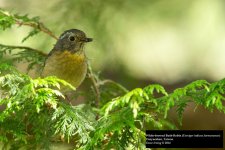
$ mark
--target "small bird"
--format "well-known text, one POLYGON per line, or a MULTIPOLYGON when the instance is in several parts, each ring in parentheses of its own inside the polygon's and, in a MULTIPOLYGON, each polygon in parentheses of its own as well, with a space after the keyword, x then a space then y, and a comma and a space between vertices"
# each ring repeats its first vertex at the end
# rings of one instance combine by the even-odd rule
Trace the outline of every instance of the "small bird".
POLYGON ((92 38, 87 38, 85 33, 83 31, 76 29, 70 29, 61 34, 57 42, 52 50, 48 55, 46 59, 42 74, 43 77, 50 76, 55 76, 66 81, 72 85, 77 88, 82 82, 85 78, 87 71, 87 58, 84 51, 84 44, 92 41, 92 38))

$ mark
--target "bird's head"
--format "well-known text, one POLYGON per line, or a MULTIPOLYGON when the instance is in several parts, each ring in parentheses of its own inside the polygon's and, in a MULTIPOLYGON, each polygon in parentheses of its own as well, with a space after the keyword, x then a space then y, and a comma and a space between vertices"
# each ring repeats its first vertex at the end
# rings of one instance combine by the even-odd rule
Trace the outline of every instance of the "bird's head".
POLYGON ((90 38, 87 38, 86 35, 83 31, 76 29, 69 29, 71 30, 66 30, 65 32, 61 34, 58 40, 53 49, 55 51, 64 51, 66 50, 72 53, 74 53, 78 52, 83 51, 83 47, 85 43, 90 42, 94 39, 90 38))

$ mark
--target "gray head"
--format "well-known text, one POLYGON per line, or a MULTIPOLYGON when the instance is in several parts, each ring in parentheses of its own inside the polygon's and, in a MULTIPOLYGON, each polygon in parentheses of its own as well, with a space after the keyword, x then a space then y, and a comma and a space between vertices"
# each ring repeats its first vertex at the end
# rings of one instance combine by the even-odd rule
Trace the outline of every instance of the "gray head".
POLYGON ((71 30, 66 30, 65 32, 61 34, 58 40, 53 49, 53 51, 65 51, 65 50, 69 51, 73 53, 84 50, 83 49, 84 43, 93 41, 92 40, 92 38, 87 38, 85 33, 83 31, 76 29, 69 29, 71 30))

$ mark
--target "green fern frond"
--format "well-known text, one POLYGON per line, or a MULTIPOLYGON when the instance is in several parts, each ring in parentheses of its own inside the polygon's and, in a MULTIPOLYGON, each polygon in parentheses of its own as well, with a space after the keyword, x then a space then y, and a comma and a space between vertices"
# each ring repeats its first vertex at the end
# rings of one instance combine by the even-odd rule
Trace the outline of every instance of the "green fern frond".
POLYGON ((34 29, 30 31, 27 36, 22 39, 22 43, 25 42, 25 41, 33 36, 38 35, 36 34, 40 33, 40 30, 34 29))
POLYGON ((117 107, 123 107, 127 105, 133 110, 133 114, 136 119, 137 115, 137 114, 140 108, 139 109, 139 104, 143 103, 144 101, 149 99, 149 98, 146 92, 140 88, 137 88, 133 90, 124 95, 124 96, 116 98, 109 102, 104 106, 103 105, 102 111, 103 111, 105 116, 107 116, 111 110, 115 109, 117 107))
POLYGON ((65 136, 69 142, 71 137, 73 137, 78 134, 79 136, 79 140, 80 144, 84 144, 90 141, 89 132, 94 130, 93 123, 88 118, 85 113, 83 113, 79 107, 74 107, 60 103, 58 108, 57 108, 53 114, 52 118, 53 122, 55 119, 55 124, 54 126, 55 130, 55 134, 59 133, 65 136))
POLYGON ((14 17, 10 15, 10 13, 1 9, 0 10, 0 29, 3 30, 4 30, 11 27, 14 23, 15 25, 15 22, 14 17))
POLYGON ((38 27, 39 25, 40 27, 40 21, 39 23, 40 18, 38 17, 28 17, 28 15, 24 15, 14 14, 8 12, 1 9, 0 10, 0 29, 4 30, 11 27, 11 26, 16 24, 16 25, 20 26, 25 25, 31 26, 35 26, 38 28, 33 28, 31 32, 29 32, 29 34, 25 37, 22 39, 22 43, 24 42, 31 37, 39 33, 40 31, 38 27))
POLYGON ((160 93, 166 96, 168 95, 168 94, 164 88, 165 87, 160 86, 162 85, 156 84, 152 84, 148 86, 143 89, 148 95, 153 95, 154 93, 155 90, 157 93, 160 93))
POLYGON ((91 140, 88 144, 84 146, 84 149, 92 149, 97 146, 97 147, 102 148, 106 146, 108 148, 114 148, 119 145, 116 145, 111 145, 110 143, 117 143, 120 145, 127 145, 133 141, 134 143, 134 139, 133 138, 136 128, 134 124, 134 120, 132 111, 133 110, 128 107, 124 108, 123 108, 118 111, 108 115, 109 116, 104 116, 98 120, 98 122, 96 125, 96 130, 91 133, 91 140), (117 134, 120 136, 126 133, 127 137, 124 137, 124 139, 120 139, 116 138, 115 140, 114 135, 117 134))
POLYGON ((225 79, 223 79, 219 81, 211 84, 209 87, 209 92, 205 93, 205 101, 202 102, 206 108, 210 110, 211 112, 215 108, 220 111, 223 111, 225 114, 225 106, 223 105, 223 101, 225 101, 225 79))

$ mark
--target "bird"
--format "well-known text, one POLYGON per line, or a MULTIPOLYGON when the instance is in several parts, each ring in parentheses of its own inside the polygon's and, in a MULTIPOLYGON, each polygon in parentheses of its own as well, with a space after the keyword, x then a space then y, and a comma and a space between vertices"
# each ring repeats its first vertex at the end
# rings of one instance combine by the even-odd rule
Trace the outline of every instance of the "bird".
POLYGON ((71 29, 63 32, 59 37, 56 43, 53 48, 48 55, 45 61, 43 69, 41 75, 43 77, 51 76, 55 76, 60 79, 62 79, 67 82, 69 83, 76 88, 79 87, 85 78, 87 73, 87 60, 88 60, 85 54, 84 47, 85 43, 93 41, 93 39, 92 38, 88 38, 84 32, 80 30, 76 29, 71 29))

